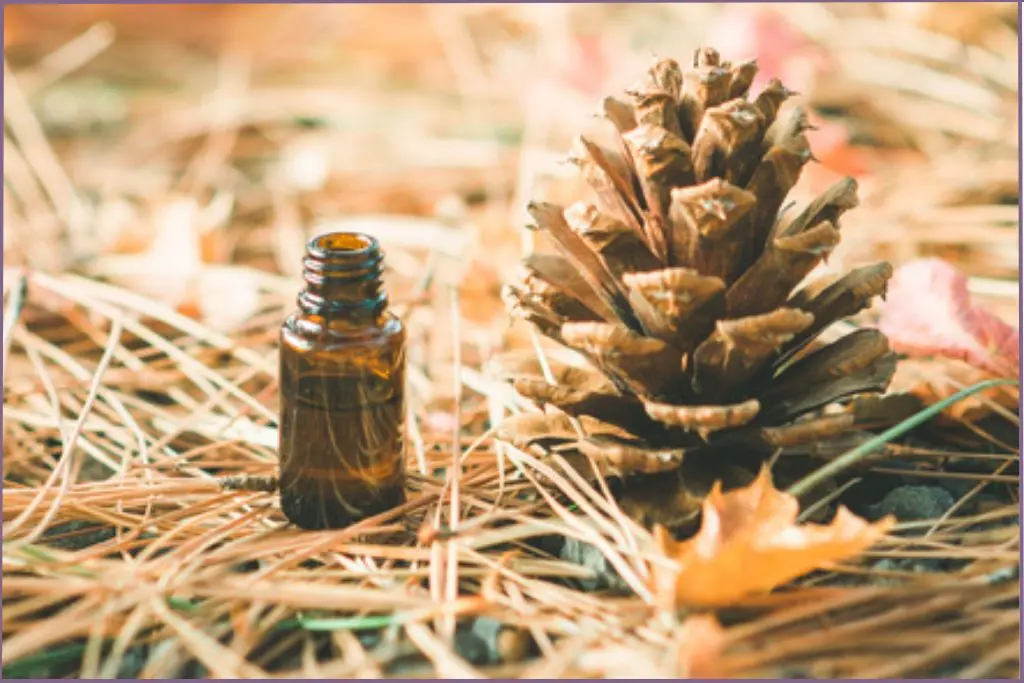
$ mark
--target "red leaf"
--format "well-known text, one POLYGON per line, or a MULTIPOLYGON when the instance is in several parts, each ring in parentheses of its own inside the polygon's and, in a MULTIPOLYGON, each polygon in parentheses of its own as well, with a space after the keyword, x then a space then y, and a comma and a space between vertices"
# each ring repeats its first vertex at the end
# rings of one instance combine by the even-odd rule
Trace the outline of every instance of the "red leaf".
POLYGON ((879 327, 889 338, 894 350, 912 356, 939 355, 964 361, 998 375, 1016 376, 1020 368, 1020 342, 1019 331, 988 311, 973 303, 968 289, 966 276, 949 263, 937 258, 925 258, 909 262, 897 269, 889 285, 888 293, 882 309, 879 327))

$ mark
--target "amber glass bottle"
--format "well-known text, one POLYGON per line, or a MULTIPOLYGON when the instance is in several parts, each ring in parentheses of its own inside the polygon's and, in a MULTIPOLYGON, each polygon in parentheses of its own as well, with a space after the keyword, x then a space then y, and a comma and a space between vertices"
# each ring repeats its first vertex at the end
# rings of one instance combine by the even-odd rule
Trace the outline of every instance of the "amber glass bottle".
POLYGON ((362 234, 334 233, 317 237, 308 243, 302 269, 305 287, 298 297, 299 309, 286 320, 281 329, 279 454, 281 507, 288 519, 304 529, 339 528, 392 507, 404 501, 403 425, 406 333, 400 320, 389 312, 381 280, 383 254, 376 239, 362 234))

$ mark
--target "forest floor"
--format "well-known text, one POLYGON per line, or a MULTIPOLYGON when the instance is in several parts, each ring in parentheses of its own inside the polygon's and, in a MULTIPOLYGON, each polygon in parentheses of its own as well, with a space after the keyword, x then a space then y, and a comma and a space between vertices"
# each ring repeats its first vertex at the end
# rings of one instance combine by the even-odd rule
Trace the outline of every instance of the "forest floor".
POLYGON ((1016 3, 919 3, 915 5, 591 5, 243 6, 5 7, 2 674, 6 677, 1017 677, 1019 673, 1019 384, 1000 384, 953 403, 953 394, 991 380, 1018 378, 1019 357, 989 343, 986 330, 1018 326, 1019 309, 1018 44, 1016 3), (491 428, 506 415, 532 409, 493 372, 496 355, 532 349, 535 339, 504 311, 499 292, 527 248, 525 202, 562 192, 571 137, 604 95, 629 85, 656 54, 685 60, 703 42, 738 60, 757 56, 763 75, 781 77, 811 113, 815 157, 789 199, 804 202, 844 174, 858 179, 861 204, 844 217, 843 242, 828 264, 839 269, 887 258, 898 268, 936 256, 954 267, 971 297, 937 301, 935 310, 984 311, 985 330, 967 329, 982 356, 908 352, 895 381, 942 415, 823 452, 823 459, 863 453, 818 511, 839 501, 870 522, 893 514, 896 525, 865 553, 716 607, 666 605, 658 578, 665 561, 651 533, 625 516, 603 481, 588 481, 562 460, 508 444, 491 428), (386 247, 390 300, 409 326, 408 503, 340 531, 305 532, 288 525, 262 479, 276 475, 277 333, 299 290, 302 249, 312 235, 334 229, 370 232, 386 247))

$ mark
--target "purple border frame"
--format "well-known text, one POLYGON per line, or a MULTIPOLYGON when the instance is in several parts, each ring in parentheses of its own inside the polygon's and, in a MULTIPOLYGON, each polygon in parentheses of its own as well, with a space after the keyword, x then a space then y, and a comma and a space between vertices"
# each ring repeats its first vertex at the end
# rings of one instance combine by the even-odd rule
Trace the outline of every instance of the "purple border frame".
MULTIPOLYGON (((253 0, 249 2, 238 0, 228 0, 222 3, 199 2, 194 0, 188 0, 184 2, 166 2, 162 0, 137 0, 133 2, 89 2, 85 0, 65 0, 61 2, 45 2, 0 0, 0 4, 5 10, 8 5, 42 5, 87 4, 132 5, 161 4, 292 4, 294 3, 275 3, 268 0, 253 0)), ((1020 59, 1021 55, 1021 34, 1018 30, 1018 150, 1023 142, 1020 119, 1022 112, 1020 95, 1022 80, 1020 59)), ((371 3, 329 2, 325 0, 314 0, 300 4, 417 4, 415 3, 402 3, 395 0, 375 0, 371 3)), ((795 2, 781 3, 772 3, 767 0, 746 0, 750 4, 796 4, 795 2)), ((1018 231, 1024 216, 1024 210, 1018 201, 1018 231)), ((1024 257, 1022 257, 1020 240, 1018 240, 1018 267, 1024 266, 1024 257)), ((1024 328, 1024 308, 1018 311, 1018 326, 1024 328)), ((437 2, 432 4, 468 4, 468 0, 452 0, 448 2, 437 2)), ((1020 196, 1021 184, 1021 164, 1018 158, 1018 196, 1020 196)), ((1024 384, 1024 371, 1020 371, 1018 378, 1024 384)), ((4 27, 4 16, 0 14, 0 28, 4 27)), ((587 4, 576 0, 567 0, 572 4, 587 4)), ((1020 4, 1018 2, 1018 24, 1021 19, 1020 4)), ((915 680, 955 680, 953 679, 911 679, 915 680)), ((1019 505, 1024 513, 1024 498, 1019 505)), ((1024 548, 1021 548, 1021 558, 1024 562, 1024 548)), ((1019 294, 1022 292, 1020 279, 1018 283, 1019 294)), ((19 679, 32 681, 53 679, 19 679)), ((652 0, 639 0, 647 5, 652 0)), ((1024 587, 1024 578, 1019 577, 1022 587, 1024 587)), ((0 223, 0 236, 4 228, 0 223)), ((882 679, 886 680, 909 680, 907 679, 882 679)), ((0 160, 4 152, 0 149, 0 160)), ((1004 680, 1002 679, 980 679, 984 680, 1004 680)), ((0 435, 0 445, 2 445, 2 435, 0 435)), ((756 680, 775 680, 773 679, 752 679, 756 680)), ((169 679, 182 681, 187 679, 169 679)), ((688 4, 705 4, 694 2, 688 4)), ((0 576, 0 584, 2 584, 2 576, 0 576)))

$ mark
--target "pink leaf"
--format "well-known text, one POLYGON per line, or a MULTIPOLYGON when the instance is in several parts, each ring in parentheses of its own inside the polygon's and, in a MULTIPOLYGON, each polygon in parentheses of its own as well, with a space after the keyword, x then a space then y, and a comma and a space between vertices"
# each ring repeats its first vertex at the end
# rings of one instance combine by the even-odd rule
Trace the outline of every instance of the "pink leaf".
POLYGON ((562 76, 566 84, 584 94, 591 95, 599 94, 609 75, 610 67, 606 46, 599 35, 574 35, 569 48, 570 52, 567 58, 567 62, 564 66, 562 76))
POLYGON ((1020 343, 1019 330, 1009 325, 990 312, 973 303, 967 287, 967 277, 950 264, 936 257, 911 261, 897 269, 890 283, 887 297, 882 309, 879 327, 889 338, 894 350, 913 356, 938 355, 958 359, 999 375, 1015 376, 1020 369, 1020 343))
POLYGON ((753 57, 757 59, 759 70, 750 90, 756 94, 773 78, 779 78, 790 90, 806 91, 810 88, 816 75, 823 65, 823 56, 812 42, 779 13, 764 7, 745 4, 726 5, 711 29, 706 44, 716 47, 725 59, 736 61, 753 57))

